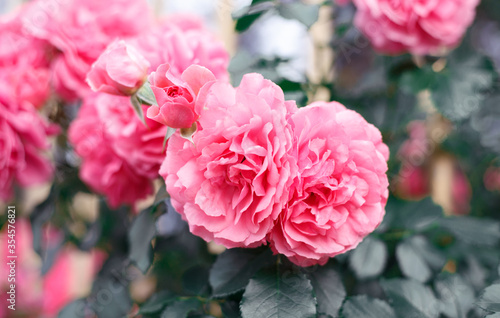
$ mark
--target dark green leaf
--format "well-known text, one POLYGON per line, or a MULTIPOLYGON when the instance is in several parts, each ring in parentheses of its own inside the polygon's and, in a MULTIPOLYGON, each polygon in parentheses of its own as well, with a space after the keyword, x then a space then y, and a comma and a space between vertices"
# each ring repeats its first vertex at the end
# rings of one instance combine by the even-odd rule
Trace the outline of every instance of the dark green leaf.
POLYGON ((285 271, 280 268, 273 272, 265 271, 258 272, 255 277, 251 279, 245 291, 241 304, 242 318, 269 318, 273 317, 294 318, 309 318, 316 317, 316 304, 313 296, 313 292, 311 283, 303 274, 290 271, 285 271))
POLYGON ((344 300, 346 293, 341 277, 331 266, 327 265, 326 266, 320 267, 309 275, 313 289, 317 299, 317 310, 319 314, 325 314, 334 317, 338 317, 338 312, 344 300))
POLYGON ((493 246, 499 242, 500 238, 500 222, 494 220, 469 217, 451 217, 440 220, 439 222, 441 226, 450 232, 458 239, 468 244, 488 246, 493 246))
POLYGON ((386 294, 390 300, 399 318, 400 317, 439 318, 439 304, 431 289, 416 281, 404 279, 393 279, 391 280, 382 281, 381 284, 386 294))
POLYGON ((150 83, 146 81, 142 87, 136 92, 138 100, 144 104, 149 105, 158 105, 156 98, 151 88, 151 87, 150 83))
POLYGON ((85 317, 91 317, 92 315, 92 311, 89 307, 88 302, 84 299, 78 299, 68 304, 59 312, 58 317, 59 318, 64 318, 85 317))
POLYGON ((343 317, 348 318, 396 318, 396 316, 393 309, 383 300, 370 298, 365 295, 352 297, 347 299, 343 307, 342 311, 343 317))
POLYGON ((184 289, 187 293, 195 296, 204 295, 208 295, 210 288, 208 280, 209 280, 209 273, 207 268, 203 266, 197 265, 187 270, 183 275, 182 280, 184 289))
POLYGON ((319 15, 319 5, 311 5, 305 4, 301 2, 292 2, 288 3, 284 2, 278 5, 277 9, 281 16, 287 19, 293 19, 297 20, 303 24, 308 28, 312 26, 318 19, 319 15))
POLYGON ((223 313, 223 317, 226 318, 239 318, 241 317, 239 305, 239 302, 231 300, 226 299, 222 304, 221 302, 221 308, 223 313))
POLYGON ((365 238, 351 254, 349 258, 349 263, 350 267, 355 273, 358 278, 363 279, 373 277, 379 275, 384 269, 387 260, 388 254, 387 248, 384 242, 378 239, 369 236, 365 238))
POLYGON ((267 248, 263 250, 261 249, 236 249, 227 250, 218 256, 210 271, 210 283, 213 289, 213 295, 216 297, 221 297, 243 290, 248 283, 251 277, 261 268, 271 263, 273 259, 271 250, 267 248))
POLYGON ((236 22, 235 30, 239 32, 242 32, 248 29, 263 13, 264 12, 260 12, 256 13, 244 16, 238 19, 237 24, 236 22))
POLYGON ((441 304, 441 312, 449 318, 466 318, 469 311, 472 308, 475 297, 474 289, 468 284, 458 275, 443 275, 436 280, 435 285, 435 289, 439 297, 439 300, 441 304))
POLYGON ((441 72, 437 73, 433 85, 431 86, 432 98, 437 108, 447 117, 457 121, 466 118, 479 109, 484 98, 486 90, 490 87, 493 81, 493 73, 491 67, 485 58, 477 53, 473 54, 462 54, 458 50, 448 58, 448 64, 441 72))
POLYGON ((500 312, 500 284, 495 284, 486 288, 483 292, 477 303, 478 306, 485 310, 492 312, 500 312))
POLYGON ((404 241, 397 246, 396 251, 396 256, 401 270, 405 276, 416 279, 421 282, 425 282, 431 278, 432 274, 432 269, 440 269, 444 264, 446 260, 427 240, 424 236, 414 236, 404 241))
POLYGON ((154 294, 141 306, 138 313, 141 314, 152 314, 157 313, 163 310, 166 305, 173 301, 175 295, 168 291, 164 290, 154 294))
POLYGON ((155 221, 149 210, 145 210, 138 215, 134 221, 128 234, 129 246, 129 258, 143 273, 147 272, 152 262, 153 254, 151 242, 156 233, 155 221))
POLYGON ((191 312, 195 310, 201 306, 201 302, 195 298, 191 298, 189 299, 176 301, 167 306, 167 308, 161 313, 161 318, 185 318, 191 312))

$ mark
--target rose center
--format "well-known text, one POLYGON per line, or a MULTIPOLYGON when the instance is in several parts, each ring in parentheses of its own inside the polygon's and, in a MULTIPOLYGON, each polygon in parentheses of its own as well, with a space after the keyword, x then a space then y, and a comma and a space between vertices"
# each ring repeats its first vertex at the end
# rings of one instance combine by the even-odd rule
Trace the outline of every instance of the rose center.
POLYGON ((166 92, 169 97, 173 97, 174 98, 178 96, 182 95, 182 93, 179 87, 177 86, 171 86, 173 87, 168 87, 166 92))

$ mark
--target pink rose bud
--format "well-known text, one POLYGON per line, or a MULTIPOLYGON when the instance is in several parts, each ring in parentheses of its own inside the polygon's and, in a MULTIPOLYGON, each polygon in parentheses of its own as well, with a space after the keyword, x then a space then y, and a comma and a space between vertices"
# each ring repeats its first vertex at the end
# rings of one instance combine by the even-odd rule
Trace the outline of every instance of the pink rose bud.
POLYGON ((98 92, 102 92, 110 94, 128 96, 132 95, 143 85, 147 78, 148 70, 150 63, 133 47, 121 40, 111 43, 92 66, 87 76, 87 81, 92 90, 98 92))
POLYGON ((151 88, 156 98, 158 105, 151 106, 147 111, 147 117, 172 128, 190 128, 197 119, 199 115, 195 108, 195 101, 199 91, 205 84, 216 80, 212 72, 202 66, 192 65, 185 70, 179 78, 175 77, 170 71, 170 64, 163 64, 158 67, 157 71, 152 73, 149 77, 151 88))

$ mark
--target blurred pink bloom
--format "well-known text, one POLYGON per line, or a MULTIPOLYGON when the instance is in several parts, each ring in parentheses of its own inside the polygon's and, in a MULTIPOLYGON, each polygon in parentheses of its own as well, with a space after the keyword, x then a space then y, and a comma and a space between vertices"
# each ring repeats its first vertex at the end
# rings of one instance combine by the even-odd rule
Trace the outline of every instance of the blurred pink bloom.
POLYGON ((292 145, 292 135, 291 128, 287 123, 287 117, 296 110, 295 102, 285 102, 283 91, 276 85, 257 74, 249 74, 244 76, 240 86, 235 89, 231 85, 221 82, 205 86, 200 94, 196 107, 202 110, 198 123, 198 131, 192 136, 193 142, 183 139, 177 132, 169 141, 167 148, 167 155, 159 173, 164 177, 174 207, 188 223, 192 233, 208 241, 212 240, 229 248, 236 247, 254 247, 262 244, 288 199, 289 187, 296 169, 293 163, 289 161, 289 155, 292 145))
POLYGON ((25 104, 22 107, 14 102, 0 95, 0 200, 7 201, 12 198, 15 183, 22 187, 26 187, 46 182, 52 177, 53 169, 51 162, 42 154, 50 148, 48 137, 57 133, 59 128, 48 123, 36 110, 31 104, 25 104))
POLYGON ((294 128, 294 141, 293 154, 298 164, 298 174, 294 176, 293 185, 289 188, 290 196, 288 203, 281 214, 275 227, 269 236, 271 247, 276 253, 284 254, 294 263, 300 266, 308 266, 326 263, 329 258, 354 248, 381 223, 385 212, 385 206, 388 196, 387 162, 389 155, 388 147, 383 143, 380 131, 374 126, 368 123, 357 113, 336 102, 327 103, 317 102, 298 110, 289 120, 294 128))
POLYGON ((170 66, 170 72, 173 76, 180 77, 183 72, 190 66, 194 64, 208 68, 215 76, 219 80, 229 81, 229 76, 227 70, 229 62, 229 55, 221 40, 217 39, 211 32, 206 29, 200 19, 194 16, 186 15, 175 15, 164 20, 155 27, 140 35, 130 41, 151 64, 151 69, 156 70, 160 65, 168 63, 170 66))
POLYGON ((36 0, 31 5, 23 20, 25 28, 35 37, 46 40, 61 52, 56 56, 53 68, 54 84, 57 92, 68 101, 83 97, 91 91, 84 79, 92 64, 112 41, 117 38, 125 38, 134 36, 150 28, 151 14, 147 1, 143 0, 111 0, 107 1, 95 0, 80 1, 76 0, 57 1, 45 0, 36 0))
MULTIPOLYGON (((0 289, 4 295, 10 288, 11 283, 16 284, 16 312, 6 308, 10 304, 3 296, 0 312, 0 317, 38 317, 47 318, 56 317, 58 312, 68 303, 82 296, 80 292, 86 292, 82 288, 89 288, 94 277, 103 263, 105 256, 102 252, 95 250, 88 254, 84 254, 70 247, 63 248, 57 256, 49 272, 42 276, 41 271, 42 260, 34 251, 32 245, 33 240, 31 227, 28 220, 23 219, 17 219, 15 225, 15 254, 9 253, 8 242, 11 238, 7 236, 7 222, 0 233, 1 259, 8 260, 7 255, 17 255, 15 281, 10 283, 6 279, 1 282, 0 289), (90 265, 82 272, 77 262, 85 266, 90 265)), ((0 267, 1 276, 7 278, 11 267, 5 261, 0 267)), ((50 232, 49 237, 56 233, 50 232)), ((50 239, 46 243, 50 244, 50 239)))
POLYGON ((350 0, 334 0, 335 3, 341 6, 344 6, 350 3, 352 1, 350 0))
POLYGON ((19 103, 28 103, 36 108, 40 108, 45 103, 49 96, 50 92, 50 87, 49 56, 50 46, 43 40, 36 39, 25 32, 22 25, 22 19, 29 5, 25 5, 11 15, 3 16, 0 19, 0 93, 8 96, 19 103))
POLYGON ((149 82, 159 105, 153 105, 148 108, 147 115, 150 118, 158 122, 173 128, 190 128, 199 115, 195 112, 195 100, 200 90, 205 84, 216 80, 214 75, 206 68, 197 65, 193 65, 187 68, 178 79, 170 71, 170 66, 167 64, 161 64, 158 69, 149 76, 149 82))
POLYGON ((475 9, 480 0, 414 0, 404 1, 382 0, 353 0, 357 10, 354 23, 370 40, 374 48, 381 53, 392 54, 399 54, 407 52, 418 55, 433 54, 438 54, 444 49, 457 46, 468 27, 473 22, 475 15, 475 9))
MULTIPOLYGON (((69 132, 69 140, 74 145, 76 153, 83 159, 79 177, 98 193, 106 195, 112 207, 117 207, 121 204, 133 204, 138 200, 144 198, 153 192, 152 182, 158 175, 158 171, 165 155, 163 148, 163 141, 168 128, 152 120, 146 119, 146 127, 138 118, 130 104, 129 98, 101 93, 95 93, 86 97, 77 117, 70 127, 69 132)), ((146 105, 142 109, 146 111, 146 105)))
POLYGON ((452 191, 453 215, 466 215, 470 213, 470 202, 472 198, 472 190, 471 186, 467 177, 464 173, 460 168, 456 167, 454 173, 452 183, 452 191))
POLYGON ((486 189, 490 191, 500 191, 500 168, 492 166, 486 170, 486 171, 483 178, 484 184, 486 189))
POLYGON ((87 81, 93 91, 117 95, 129 96, 134 94, 143 85, 147 78, 149 63, 133 46, 127 45, 123 40, 112 42, 94 63, 87 75, 87 81))

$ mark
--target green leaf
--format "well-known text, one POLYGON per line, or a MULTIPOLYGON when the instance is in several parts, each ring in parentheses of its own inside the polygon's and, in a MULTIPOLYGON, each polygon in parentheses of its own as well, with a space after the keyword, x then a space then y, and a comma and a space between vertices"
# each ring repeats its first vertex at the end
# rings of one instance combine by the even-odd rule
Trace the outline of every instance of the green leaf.
POLYGON ((464 54, 461 50, 457 50, 448 58, 448 64, 441 72, 437 73, 431 89, 432 97, 437 108, 447 117, 452 120, 457 121, 467 118, 473 113, 479 109, 487 91, 493 83, 493 72, 486 58, 476 53, 472 54, 464 54))
POLYGON ((242 32, 248 29, 264 12, 260 12, 248 15, 239 18, 236 24, 235 29, 238 32, 242 32))
POLYGON ((191 312, 197 309, 201 306, 201 302, 195 298, 191 298, 189 299, 176 301, 169 305, 167 307, 161 314, 161 318, 185 318, 191 312))
POLYGON ((251 279, 243 295, 241 307, 242 318, 275 318, 279 317, 288 318, 311 318, 316 317, 316 306, 310 281, 301 273, 295 273, 289 270, 285 271, 280 266, 274 271, 259 271, 255 277, 251 279))
POLYGON ((135 112, 143 124, 146 125, 145 119, 142 107, 142 103, 139 99, 136 93, 130 97, 131 104, 135 112))
POLYGON ((148 209, 141 212, 134 221, 128 234, 129 248, 129 259, 145 274, 151 265, 153 258, 153 252, 151 244, 151 240, 155 237, 156 231, 155 222, 154 218, 148 209))
POLYGON ((500 284, 493 284, 485 289, 481 295, 477 304, 479 307, 487 311, 494 312, 500 312, 500 284))
POLYGON ((381 282, 382 287, 392 304, 398 317, 439 318, 439 304, 431 289, 416 281, 404 279, 393 279, 391 280, 386 280, 381 282))
POLYGON ((152 295, 144 304, 140 306, 138 314, 152 314, 157 313, 163 310, 167 304, 171 303, 174 299, 175 295, 170 292, 165 290, 159 292, 152 295))
POLYGON ((177 130, 177 129, 169 127, 167 128, 167 132, 164 139, 163 144, 163 149, 165 149, 166 144, 168 140, 173 135, 177 130))
POLYGON ((182 281, 184 289, 187 293, 196 296, 204 295, 208 295, 210 288, 208 280, 209 280, 209 273, 207 268, 201 265, 197 265, 192 267, 185 272, 182 277, 182 281))
POLYGON ((440 225, 454 235, 458 239, 466 243, 481 246, 493 246, 499 243, 500 237, 500 222, 494 220, 483 218, 482 219, 462 216, 463 217, 455 217, 445 218, 439 221, 440 225))
POLYGON ((309 275, 312 286, 317 299, 317 310, 319 314, 326 314, 336 318, 346 296, 346 292, 341 278, 337 271, 330 266, 332 265, 325 265, 327 266, 320 267, 309 275))
POLYGON ((490 315, 489 315, 484 318, 500 318, 500 312, 490 315))
POLYGON ((271 250, 269 248, 261 249, 243 249, 236 248, 234 249, 228 249, 218 256, 210 271, 209 281, 213 289, 213 297, 221 297, 232 294, 244 289, 253 275, 264 266, 271 264, 273 259, 271 250))
POLYGON ((138 90, 136 94, 139 101, 146 105, 158 105, 156 98, 153 91, 152 91, 150 83, 147 80, 142 87, 138 90))
POLYGON ((365 295, 352 297, 347 299, 343 307, 342 312, 342 317, 349 318, 396 318, 396 316, 393 309, 383 300, 370 298, 365 295))
POLYGON ((379 275, 384 270, 388 256, 387 248, 384 242, 370 236, 365 238, 351 254, 349 258, 349 265, 359 279, 365 279, 379 275))
POLYGON ((428 241, 424 236, 414 236, 400 243, 396 249, 396 256, 401 270, 405 276, 409 277, 421 282, 426 282, 432 277, 432 269, 440 269, 444 264, 446 260, 428 241))
POLYGON ((59 312, 58 317, 59 318, 64 318, 85 317, 92 317, 93 313, 89 306, 89 305, 85 299, 78 299, 68 304, 59 312))
POLYGON ((449 318, 466 318, 469 311, 473 306, 475 295, 474 289, 468 284, 458 275, 443 275, 435 281, 435 289, 439 297, 439 300, 441 304, 441 312, 449 318))
POLYGON ((319 5, 309 5, 299 2, 292 2, 288 3, 284 2, 279 4, 277 8, 280 15, 287 19, 294 19, 300 22, 309 28, 318 20, 319 14, 319 5))

